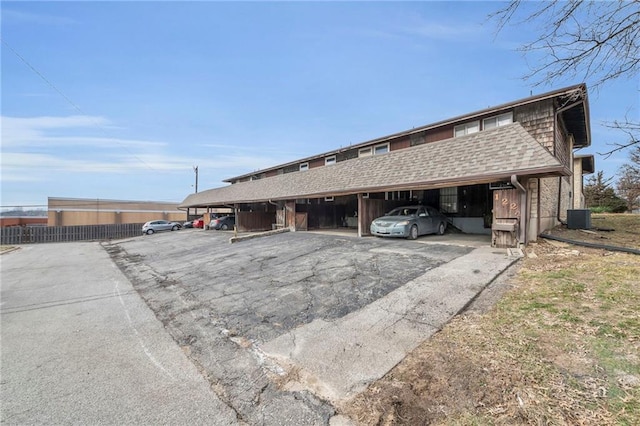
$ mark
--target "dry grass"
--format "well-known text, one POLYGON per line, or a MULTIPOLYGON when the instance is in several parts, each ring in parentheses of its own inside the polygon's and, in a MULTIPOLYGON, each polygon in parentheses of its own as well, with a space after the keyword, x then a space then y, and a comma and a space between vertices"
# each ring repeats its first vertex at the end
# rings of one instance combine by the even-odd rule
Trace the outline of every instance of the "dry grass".
MULTIPOLYGON (((509 292, 487 313, 458 316, 439 333, 416 350, 386 376, 342 407, 341 411, 361 425, 547 425, 638 425, 640 419, 640 256, 572 246, 555 242, 541 241, 530 246, 509 292)), ((617 229, 607 233, 608 244, 640 248, 640 216, 614 215, 593 215, 594 226, 617 229)), ((584 235, 589 239, 593 235, 579 232, 574 238, 584 235)))

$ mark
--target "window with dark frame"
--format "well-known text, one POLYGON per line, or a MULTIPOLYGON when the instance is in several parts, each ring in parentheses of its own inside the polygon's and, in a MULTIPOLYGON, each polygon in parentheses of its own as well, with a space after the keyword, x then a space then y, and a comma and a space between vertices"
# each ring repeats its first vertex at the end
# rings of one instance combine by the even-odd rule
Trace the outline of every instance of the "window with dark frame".
POLYGON ((458 213, 458 187, 451 187, 449 188, 440 188, 440 198, 439 202, 440 206, 440 210, 445 213, 458 213))

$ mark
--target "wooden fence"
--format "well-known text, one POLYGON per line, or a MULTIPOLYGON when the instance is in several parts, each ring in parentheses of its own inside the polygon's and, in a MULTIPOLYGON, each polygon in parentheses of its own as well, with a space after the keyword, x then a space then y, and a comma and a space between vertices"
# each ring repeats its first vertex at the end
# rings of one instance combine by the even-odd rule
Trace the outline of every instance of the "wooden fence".
POLYGON ((72 226, 56 226, 52 227, 38 226, 21 226, 0 228, 0 244, 5 245, 56 242, 87 241, 96 240, 104 240, 124 238, 141 235, 142 222, 139 224, 120 224, 98 225, 72 226))

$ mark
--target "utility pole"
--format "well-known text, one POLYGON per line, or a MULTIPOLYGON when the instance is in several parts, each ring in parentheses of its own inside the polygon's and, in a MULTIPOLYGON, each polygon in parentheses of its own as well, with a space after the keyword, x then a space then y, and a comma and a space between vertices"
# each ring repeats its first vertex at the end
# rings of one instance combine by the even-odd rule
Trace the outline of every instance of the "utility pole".
POLYGON ((193 169, 195 173, 195 193, 199 192, 198 191, 198 166, 194 166, 193 169))

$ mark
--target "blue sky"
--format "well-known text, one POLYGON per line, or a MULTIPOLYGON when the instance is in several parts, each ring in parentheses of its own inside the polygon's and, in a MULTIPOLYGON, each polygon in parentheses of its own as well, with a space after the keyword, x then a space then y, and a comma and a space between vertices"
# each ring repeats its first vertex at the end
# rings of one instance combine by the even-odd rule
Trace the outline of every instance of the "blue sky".
MULTIPOLYGON (((199 190, 222 186, 224 179, 496 105, 582 82, 578 76, 552 86, 533 88, 521 78, 530 69, 517 47, 535 37, 535 27, 509 27, 496 36, 494 23, 486 17, 504 4, 493 2, 2 2, 2 141, 1 206, 46 206, 47 197, 65 197, 179 202, 194 191, 195 175, 193 166, 199 166, 199 190)), ((593 153, 606 151, 610 142, 624 142, 624 135, 601 126, 604 121, 639 117, 638 80, 619 80, 590 93, 593 146, 580 152, 593 153)), ((628 157, 624 151, 606 159, 596 155, 596 169, 612 177, 628 157)))

